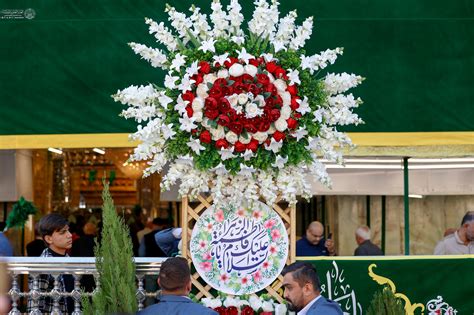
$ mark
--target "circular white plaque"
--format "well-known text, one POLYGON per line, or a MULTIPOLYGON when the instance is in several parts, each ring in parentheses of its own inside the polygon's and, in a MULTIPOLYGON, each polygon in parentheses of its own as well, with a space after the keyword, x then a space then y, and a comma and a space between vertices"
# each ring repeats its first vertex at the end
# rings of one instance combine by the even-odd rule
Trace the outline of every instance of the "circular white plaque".
POLYGON ((190 244, 190 249, 193 262, 198 273, 209 285, 218 290, 228 294, 238 295, 254 293, 271 284, 280 274, 286 262, 288 254, 288 237, 285 226, 278 214, 265 204, 254 200, 251 204, 245 202, 240 205, 230 205, 218 208, 211 206, 200 216, 193 229, 190 244))

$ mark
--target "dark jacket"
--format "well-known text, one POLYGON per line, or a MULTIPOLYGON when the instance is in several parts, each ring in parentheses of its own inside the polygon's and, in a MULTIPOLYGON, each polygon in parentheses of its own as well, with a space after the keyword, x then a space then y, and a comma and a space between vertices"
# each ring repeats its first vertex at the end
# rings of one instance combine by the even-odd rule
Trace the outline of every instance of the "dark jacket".
POLYGON ((218 313, 202 305, 198 304, 194 302, 190 299, 186 297, 173 295, 162 295, 158 303, 148 307, 138 313, 138 315, 152 315, 156 314, 177 315, 192 315, 196 314, 203 315, 218 315, 218 313))
POLYGON ((367 240, 362 243, 356 249, 354 253, 355 256, 377 256, 384 255, 380 248, 374 244, 369 240, 367 240))

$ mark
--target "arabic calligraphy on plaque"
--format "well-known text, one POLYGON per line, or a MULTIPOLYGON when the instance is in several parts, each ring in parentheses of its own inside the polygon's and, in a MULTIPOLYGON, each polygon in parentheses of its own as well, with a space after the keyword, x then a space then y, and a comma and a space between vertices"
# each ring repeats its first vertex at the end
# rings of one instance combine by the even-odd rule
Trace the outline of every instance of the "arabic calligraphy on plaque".
POLYGON ((251 274, 258 270, 268 256, 270 240, 267 231, 262 223, 250 218, 242 217, 238 217, 224 221, 216 230, 212 232, 211 251, 211 255, 216 258, 219 269, 222 269, 229 274, 235 270, 239 276, 243 274, 251 274))

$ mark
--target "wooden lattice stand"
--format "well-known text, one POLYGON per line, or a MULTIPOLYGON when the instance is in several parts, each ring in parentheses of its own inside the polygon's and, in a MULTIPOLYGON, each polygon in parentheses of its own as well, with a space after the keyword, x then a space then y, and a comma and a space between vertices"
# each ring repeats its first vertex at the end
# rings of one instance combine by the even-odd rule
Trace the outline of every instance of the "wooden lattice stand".
MULTIPOLYGON (((201 214, 208 208, 212 206, 213 199, 209 195, 208 197, 198 196, 198 203, 194 208, 190 205, 187 197, 182 197, 182 210, 181 225, 183 230, 182 233, 182 250, 183 254, 191 263, 191 255, 189 247, 189 242, 191 238, 192 229, 201 214)), ((272 207, 280 216, 285 225, 289 240, 289 254, 286 264, 292 264, 295 260, 296 252, 295 248, 296 236, 296 210, 295 206, 280 207, 277 202, 272 207)), ((203 297, 214 297, 210 292, 211 286, 205 283, 198 273, 194 272, 192 275, 192 284, 200 291, 195 297, 199 299, 203 297)), ((265 288, 272 297, 281 303, 284 300, 279 292, 282 286, 283 277, 280 275, 273 283, 265 288)))

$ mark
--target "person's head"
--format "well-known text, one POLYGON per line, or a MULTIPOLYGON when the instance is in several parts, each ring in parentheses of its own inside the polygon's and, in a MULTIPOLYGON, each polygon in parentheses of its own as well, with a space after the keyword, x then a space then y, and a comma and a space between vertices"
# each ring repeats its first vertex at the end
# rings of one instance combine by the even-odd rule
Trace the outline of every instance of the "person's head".
POLYGON ((284 268, 282 272, 283 278, 284 297, 288 304, 288 310, 298 312, 306 306, 311 301, 315 298, 320 295, 320 284, 316 269, 311 263, 297 262, 284 268))
POLYGON ((474 211, 468 211, 464 216, 461 223, 461 227, 460 229, 465 236, 468 242, 474 241, 474 211))
POLYGON ((66 250, 72 248, 72 235, 69 231, 69 227, 68 222, 65 218, 58 214, 53 213, 44 216, 40 220, 38 225, 41 237, 49 248, 56 252, 60 254, 65 254, 66 250))
POLYGON ((324 237, 324 228, 322 224, 318 221, 314 221, 309 224, 307 229, 306 232, 306 237, 309 242, 314 245, 318 244, 324 237))
POLYGON ((356 230, 355 235, 356 241, 359 245, 366 241, 371 239, 371 232, 369 227, 367 226, 361 226, 356 230))
POLYGON ((83 230, 84 234, 87 235, 91 235, 95 236, 97 233, 97 228, 95 224, 91 222, 88 222, 84 225, 83 230))
POLYGON ((161 218, 157 217, 158 218, 154 218, 152 222, 152 229, 155 230, 160 230, 166 228, 168 224, 168 220, 166 219, 161 218))
POLYGON ((186 259, 182 257, 172 257, 163 262, 161 266, 158 279, 158 283, 162 290, 162 294, 184 295, 188 295, 191 290, 191 286, 190 269, 188 263, 186 259))

